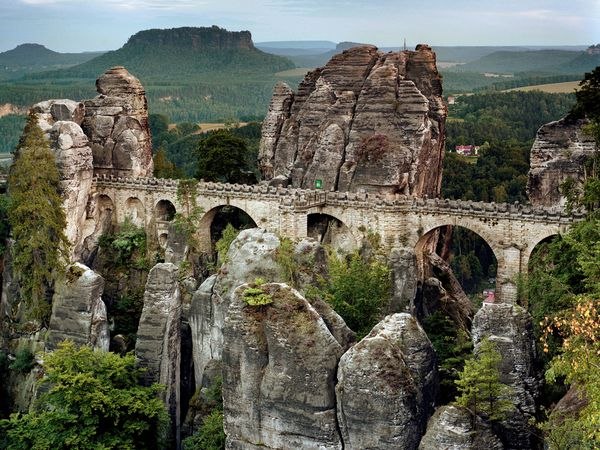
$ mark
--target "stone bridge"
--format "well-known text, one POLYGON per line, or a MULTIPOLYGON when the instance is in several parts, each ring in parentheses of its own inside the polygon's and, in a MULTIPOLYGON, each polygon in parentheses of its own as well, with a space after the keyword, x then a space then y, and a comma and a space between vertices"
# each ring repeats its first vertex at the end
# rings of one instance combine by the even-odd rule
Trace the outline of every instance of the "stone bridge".
MULTIPOLYGON (((517 204, 501 204, 441 199, 421 199, 399 195, 383 195, 367 193, 333 192, 256 185, 252 186, 206 182, 199 182, 197 190, 197 203, 204 211, 197 228, 202 250, 210 250, 211 243, 210 226, 217 212, 226 206, 238 208, 247 214, 257 226, 278 234, 292 238, 300 238, 320 232, 310 227, 325 217, 337 225, 338 245, 357 246, 368 233, 378 233, 385 247, 408 246, 418 249, 438 228, 449 225, 463 227, 476 233, 488 243, 497 258, 497 296, 504 301, 514 301, 516 297, 516 282, 518 274, 526 271, 531 252, 537 244, 551 236, 565 232, 571 224, 584 218, 584 213, 567 214, 562 208, 538 208, 517 204)), ((96 177, 94 181, 92 191, 98 210, 110 209, 113 222, 121 223, 127 218, 156 236, 161 243, 166 242, 169 220, 181 206, 177 199, 177 179, 96 177)))

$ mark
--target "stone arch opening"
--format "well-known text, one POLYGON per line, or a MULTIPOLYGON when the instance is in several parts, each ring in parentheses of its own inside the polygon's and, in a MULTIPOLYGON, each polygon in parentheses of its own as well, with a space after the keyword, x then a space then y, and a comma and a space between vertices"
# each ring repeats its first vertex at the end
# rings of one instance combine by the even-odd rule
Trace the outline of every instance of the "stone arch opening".
POLYGON ((533 268, 533 264, 541 258, 543 258, 547 255, 548 251, 547 245, 557 241, 561 239, 560 234, 552 234, 541 239, 534 245, 532 246, 530 251, 527 256, 527 260, 525 262, 525 266, 530 274, 533 268))
POLYGON ((126 217, 135 225, 142 228, 145 224, 145 208, 143 204, 139 198, 135 197, 131 197, 127 199, 125 206, 126 206, 126 217))
POLYGON ((155 220, 159 221, 167 222, 172 221, 176 213, 176 209, 172 202, 163 199, 158 202, 155 207, 155 220))
POLYGON ((442 225, 434 228, 422 235, 415 246, 415 250, 420 270, 424 279, 429 277, 444 278, 450 277, 450 274, 444 274, 446 264, 466 294, 472 298, 486 299, 490 301, 495 298, 496 284, 496 278, 499 261, 495 252, 484 238, 476 232, 466 227, 454 225, 442 225), (434 252, 437 256, 430 256, 434 252))
POLYGON ((307 236, 315 239, 323 244, 331 245, 335 249, 344 253, 348 253, 358 248, 358 242, 347 225, 337 218, 329 214, 317 213, 312 213, 307 215, 307 236))
POLYGON ((220 205, 206 212, 200 222, 197 234, 199 246, 201 251, 212 254, 214 251, 216 242, 222 237, 223 232, 229 223, 238 230, 253 228, 257 227, 256 221, 244 210, 238 207, 229 205, 220 205))

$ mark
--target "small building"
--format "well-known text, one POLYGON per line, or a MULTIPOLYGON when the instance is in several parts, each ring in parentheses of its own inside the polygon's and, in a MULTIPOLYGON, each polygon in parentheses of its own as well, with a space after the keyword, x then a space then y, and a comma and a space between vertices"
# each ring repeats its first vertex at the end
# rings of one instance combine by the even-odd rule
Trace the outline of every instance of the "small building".
POLYGON ((454 96, 448 96, 447 101, 449 106, 450 105, 454 105, 456 102, 456 97, 454 96))
POLYGON ((478 156, 479 146, 471 145, 456 145, 455 148, 455 152, 458 154, 465 156, 478 156))

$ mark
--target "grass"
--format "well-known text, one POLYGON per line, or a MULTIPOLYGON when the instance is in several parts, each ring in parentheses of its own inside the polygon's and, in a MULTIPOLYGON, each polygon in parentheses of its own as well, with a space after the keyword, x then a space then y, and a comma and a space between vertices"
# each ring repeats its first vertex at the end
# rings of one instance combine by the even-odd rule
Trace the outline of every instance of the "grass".
POLYGON ((571 82, 554 83, 520 87, 507 90, 504 92, 517 91, 523 91, 527 92, 532 91, 540 91, 548 93, 572 93, 578 88, 580 81, 569 81, 571 82))

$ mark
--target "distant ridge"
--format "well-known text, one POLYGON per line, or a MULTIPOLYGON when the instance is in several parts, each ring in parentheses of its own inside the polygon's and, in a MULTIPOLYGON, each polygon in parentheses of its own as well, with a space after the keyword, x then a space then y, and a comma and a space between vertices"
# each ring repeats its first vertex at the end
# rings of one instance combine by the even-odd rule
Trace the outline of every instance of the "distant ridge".
POLYGON ((143 30, 131 36, 124 46, 117 50, 108 52, 85 63, 69 69, 40 75, 35 78, 95 78, 112 66, 124 66, 134 75, 147 79, 162 77, 179 78, 187 74, 240 73, 273 73, 293 68, 294 64, 286 58, 266 53, 258 49, 254 45, 249 31, 232 32, 216 26, 210 27, 184 27, 180 28, 143 30))
POLYGON ((600 63, 600 55, 589 55, 581 51, 558 50, 552 49, 544 49, 542 50, 504 51, 498 51, 482 57, 474 61, 469 62, 453 69, 462 72, 482 72, 504 73, 537 72, 581 73, 594 68, 600 63))
POLYGON ((101 54, 100 52, 74 53, 60 53, 49 49, 42 45, 35 43, 27 43, 16 46, 16 48, 0 53, 0 78, 5 79, 12 78, 16 78, 29 73, 33 73, 47 70, 56 69, 77 65, 87 61, 101 54))

